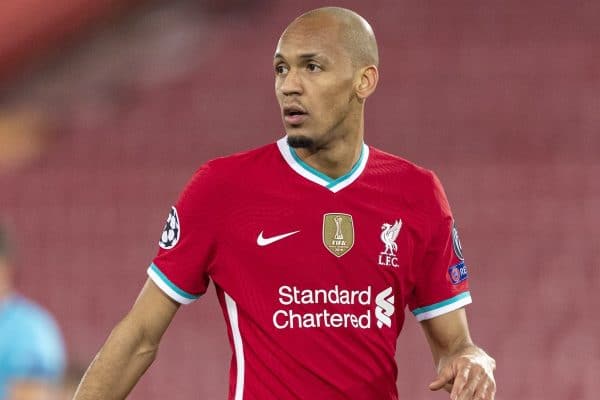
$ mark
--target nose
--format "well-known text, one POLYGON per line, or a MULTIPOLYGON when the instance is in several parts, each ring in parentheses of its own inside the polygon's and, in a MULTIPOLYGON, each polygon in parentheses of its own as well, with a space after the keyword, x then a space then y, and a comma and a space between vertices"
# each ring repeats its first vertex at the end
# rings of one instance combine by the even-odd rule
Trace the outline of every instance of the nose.
POLYGON ((286 96, 295 95, 299 95, 303 93, 303 89, 301 77, 300 77, 298 72, 294 69, 290 69, 284 76, 279 77, 279 90, 282 94, 286 96))

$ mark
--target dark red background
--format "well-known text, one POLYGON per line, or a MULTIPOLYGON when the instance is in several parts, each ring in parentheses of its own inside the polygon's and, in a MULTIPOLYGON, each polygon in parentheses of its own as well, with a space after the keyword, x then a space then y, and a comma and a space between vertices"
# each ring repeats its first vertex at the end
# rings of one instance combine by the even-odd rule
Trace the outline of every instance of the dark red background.
MULTIPOLYGON (((336 2, 360 12, 372 23, 381 47, 381 86, 367 105, 366 142, 435 170, 443 181, 456 217, 470 274, 474 304, 468 308, 474 340, 498 359, 498 399, 596 399, 600 362, 599 322, 600 257, 600 156, 600 3, 592 1, 475 1, 449 2, 372 0, 336 2)), ((115 116, 94 125, 77 118, 70 119, 45 157, 32 166, 0 177, 0 212, 14 225, 21 251, 19 285, 25 293, 49 307, 63 328, 72 360, 88 364, 116 322, 125 314, 141 287, 169 208, 196 167, 211 158, 276 140, 283 133, 274 96, 271 57, 280 31, 299 13, 322 4, 318 1, 261 3, 252 15, 214 14, 204 47, 196 49, 200 67, 166 84, 130 87, 115 116)), ((225 398, 230 352, 213 288, 197 303, 181 310, 164 339, 158 360, 133 392, 131 399, 225 398)), ((427 344, 411 316, 399 341, 399 391, 403 399, 444 399, 448 395, 427 393, 427 384, 435 376, 427 344)), ((0 35, 9 28, 0 23, 0 35)))

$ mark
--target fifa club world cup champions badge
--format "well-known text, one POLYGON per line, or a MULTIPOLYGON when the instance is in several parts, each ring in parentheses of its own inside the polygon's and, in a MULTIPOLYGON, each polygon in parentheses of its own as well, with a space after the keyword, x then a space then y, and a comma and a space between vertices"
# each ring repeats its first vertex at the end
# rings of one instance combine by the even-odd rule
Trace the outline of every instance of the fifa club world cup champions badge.
POLYGON ((336 213, 329 213, 324 215, 323 226, 323 244, 333 255, 340 257, 346 254, 352 247, 354 243, 354 229, 352 216, 348 214, 336 213))

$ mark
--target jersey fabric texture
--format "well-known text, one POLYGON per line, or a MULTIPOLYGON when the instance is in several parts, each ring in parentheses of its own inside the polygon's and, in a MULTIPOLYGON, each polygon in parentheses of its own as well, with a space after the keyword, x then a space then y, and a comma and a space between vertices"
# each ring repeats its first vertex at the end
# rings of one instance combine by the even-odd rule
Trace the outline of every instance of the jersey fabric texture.
POLYGON ((439 181, 433 173, 400 158, 364 145, 359 160, 349 173, 337 179, 332 179, 304 163, 282 137, 277 143, 251 151, 210 161, 197 171, 172 209, 160 242, 159 252, 147 271, 150 277, 168 296, 181 303, 191 303, 206 291, 210 279, 214 284, 225 318, 233 354, 231 363, 229 399, 343 399, 368 400, 397 399, 395 348, 404 320, 404 310, 407 306, 418 320, 430 319, 471 303, 466 270, 448 202, 439 181))
POLYGON ((0 399, 5 399, 8 395, 9 386, 12 380, 41 380, 51 382, 56 382, 61 378, 65 367, 65 352, 63 340, 59 330, 54 320, 47 312, 37 305, 19 295, 12 295, 5 300, 0 301, 0 399))

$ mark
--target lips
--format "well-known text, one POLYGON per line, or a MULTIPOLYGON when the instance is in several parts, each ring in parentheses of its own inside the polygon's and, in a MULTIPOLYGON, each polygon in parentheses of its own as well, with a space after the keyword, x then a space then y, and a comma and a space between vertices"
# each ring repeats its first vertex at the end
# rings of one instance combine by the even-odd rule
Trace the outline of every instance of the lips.
POLYGON ((283 106, 283 116, 285 122, 291 125, 299 125, 307 119, 308 115, 307 111, 303 107, 298 104, 292 104, 283 106))

